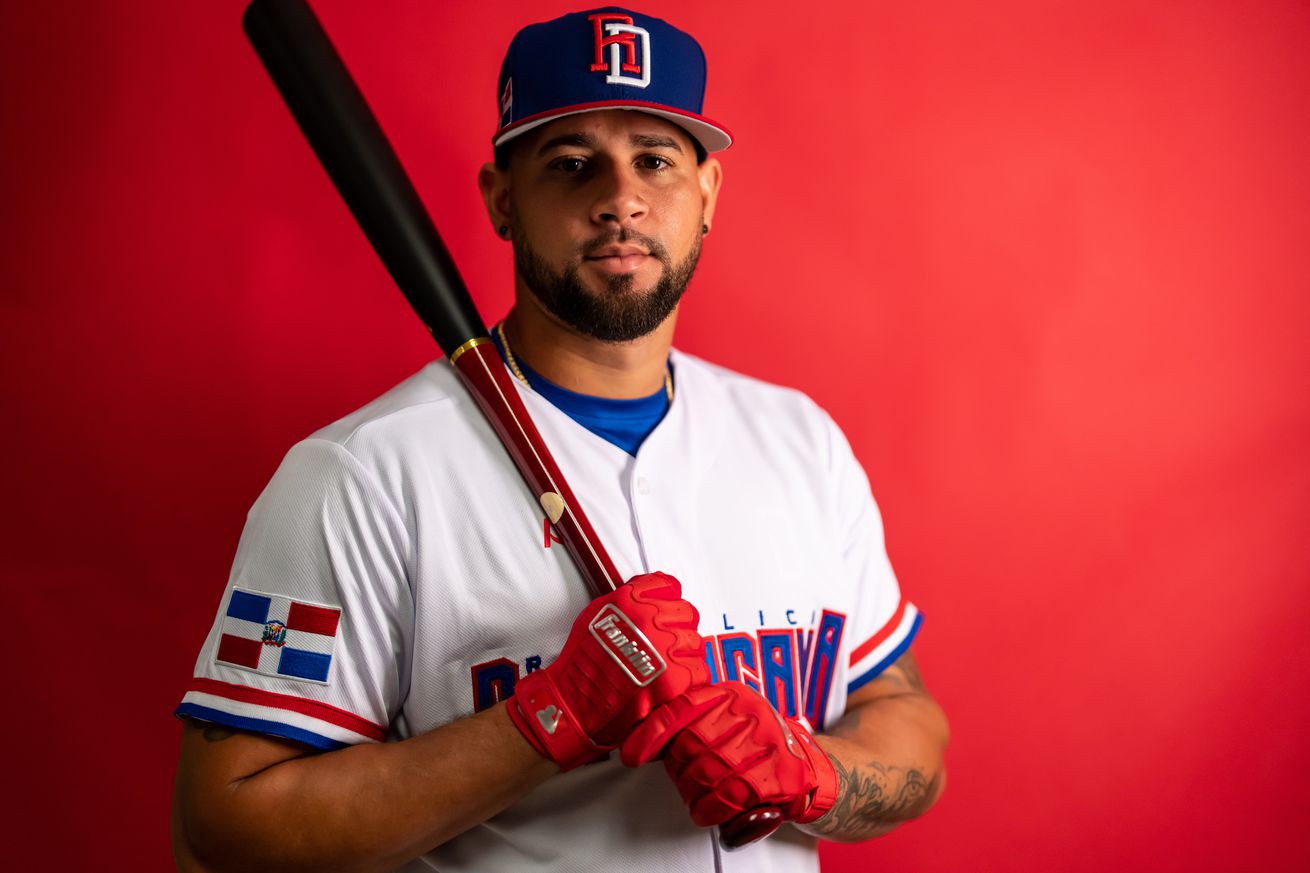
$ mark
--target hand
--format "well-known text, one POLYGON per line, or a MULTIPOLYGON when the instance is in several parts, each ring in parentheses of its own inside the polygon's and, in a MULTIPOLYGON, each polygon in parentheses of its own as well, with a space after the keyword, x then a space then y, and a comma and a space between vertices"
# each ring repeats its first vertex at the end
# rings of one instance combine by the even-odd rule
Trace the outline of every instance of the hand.
POLYGON ((710 686, 697 686, 653 712, 624 742, 620 753, 624 764, 635 767, 663 755, 665 766, 690 810, 693 823, 703 827, 722 824, 760 806, 777 806, 786 821, 811 822, 823 816, 835 804, 839 782, 831 761, 802 722, 779 715, 765 698, 739 682, 725 682, 710 686))
POLYGON ((680 582, 668 574, 654 573, 634 577, 615 591, 594 600, 578 615, 559 657, 548 667, 529 674, 518 682, 507 707, 511 720, 534 748, 566 770, 600 759, 625 739, 635 725, 661 704, 710 679, 698 626, 699 617, 694 605, 681 598, 680 582))

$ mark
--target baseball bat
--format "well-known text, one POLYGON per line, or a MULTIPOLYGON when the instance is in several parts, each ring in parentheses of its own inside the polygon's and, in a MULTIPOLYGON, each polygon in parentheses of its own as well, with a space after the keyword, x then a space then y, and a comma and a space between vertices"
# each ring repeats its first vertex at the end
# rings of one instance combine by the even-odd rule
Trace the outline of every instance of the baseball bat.
MULTIPOLYGON (((304 0, 252 0, 243 16, 243 29, 318 158, 393 279, 456 370, 538 500, 576 564, 593 598, 613 590, 623 582, 531 419, 442 240, 386 136, 316 16, 304 0)), ((773 807, 748 811, 719 830, 724 847, 734 849, 769 835, 781 824, 781 813, 773 807)))

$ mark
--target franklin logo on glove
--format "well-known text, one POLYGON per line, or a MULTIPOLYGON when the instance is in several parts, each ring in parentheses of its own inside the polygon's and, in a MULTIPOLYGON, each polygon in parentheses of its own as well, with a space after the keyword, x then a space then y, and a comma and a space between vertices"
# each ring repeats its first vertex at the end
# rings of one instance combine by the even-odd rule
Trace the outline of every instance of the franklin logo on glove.
POLYGON ((620 666, 624 667, 637 685, 644 686, 650 683, 664 670, 665 664, 642 634, 622 612, 612 605, 600 611, 589 627, 591 631, 620 666))
POLYGON ((579 613, 556 661, 517 682, 506 712, 521 734, 538 752, 566 770, 603 759, 622 742, 649 713, 692 688, 705 685, 711 678, 703 655, 704 643, 696 629, 700 618, 694 606, 682 598, 680 582, 673 577, 659 572, 636 576, 617 589, 592 601, 579 613))

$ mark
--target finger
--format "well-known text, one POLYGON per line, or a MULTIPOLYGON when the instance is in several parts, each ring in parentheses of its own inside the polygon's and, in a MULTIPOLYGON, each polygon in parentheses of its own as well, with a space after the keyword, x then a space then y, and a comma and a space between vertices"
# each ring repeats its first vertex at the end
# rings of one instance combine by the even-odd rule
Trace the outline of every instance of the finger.
POLYGON ((778 759, 765 751, 761 750, 743 762, 725 761, 715 755, 706 755, 699 758, 684 770, 684 781, 679 784, 680 790, 686 788, 685 796, 694 822, 700 826, 721 824, 738 816, 745 811, 787 799, 781 788, 781 781, 772 768, 778 759))
POLYGON ((681 583, 673 576, 660 572, 654 572, 634 577, 627 583, 631 588, 631 593, 635 600, 649 602, 659 600, 676 600, 681 599, 681 583))
POLYGON ((747 810, 757 805, 753 800, 753 794, 747 785, 739 779, 733 778, 688 804, 691 818, 694 824, 700 827, 709 827, 723 824, 736 818, 747 810))
POLYGON ((676 783, 699 783, 707 790, 712 789, 715 784, 731 775, 746 772, 771 756, 776 748, 771 744, 760 744, 751 734, 752 720, 725 722, 710 718, 701 718, 677 734, 665 753, 666 767, 676 783))
POLYGON ((660 756, 670 741, 687 727, 715 708, 724 704, 726 696, 711 686, 697 686, 657 708, 642 720, 621 745, 620 758, 626 766, 636 767, 654 760, 660 756))
POLYGON ((680 598, 671 598, 654 602, 646 601, 652 608, 658 610, 654 615, 653 622, 657 627, 671 631, 685 630, 690 631, 696 631, 699 623, 699 614, 695 607, 689 602, 680 598))

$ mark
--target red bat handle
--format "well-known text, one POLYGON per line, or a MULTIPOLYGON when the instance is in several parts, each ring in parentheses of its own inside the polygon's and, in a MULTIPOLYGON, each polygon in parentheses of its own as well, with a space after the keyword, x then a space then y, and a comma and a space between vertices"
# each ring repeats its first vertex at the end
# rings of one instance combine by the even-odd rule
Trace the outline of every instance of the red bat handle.
POLYGON ((593 598, 615 590, 623 581, 533 423, 490 337, 478 337, 463 344, 450 355, 450 360, 546 513, 576 564, 593 598))
POLYGON ((727 851, 733 851, 765 838, 775 832, 783 822, 782 811, 776 807, 768 806, 747 811, 720 827, 720 843, 727 851))

